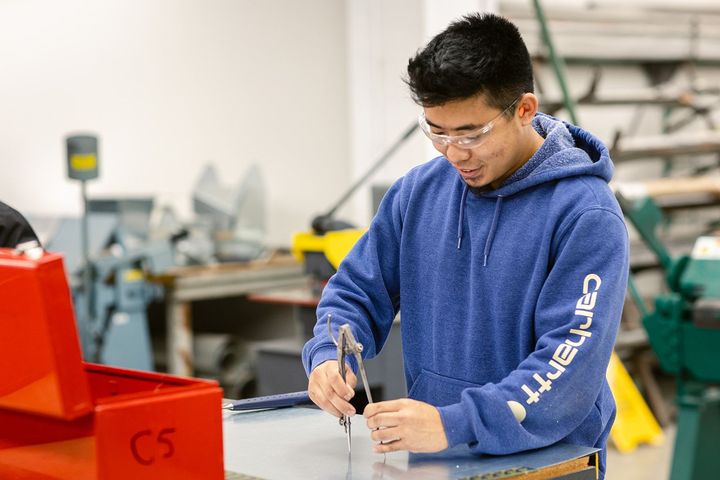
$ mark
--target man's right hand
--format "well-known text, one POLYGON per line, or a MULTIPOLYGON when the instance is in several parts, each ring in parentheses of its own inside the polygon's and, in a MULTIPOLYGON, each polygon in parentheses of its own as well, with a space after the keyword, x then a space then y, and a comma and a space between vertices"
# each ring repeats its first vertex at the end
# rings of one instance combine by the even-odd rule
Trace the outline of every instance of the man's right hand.
POLYGON ((346 377, 347 385, 343 380, 339 372, 338 362, 335 360, 329 360, 317 366, 311 373, 309 378, 308 393, 311 400, 318 406, 325 411, 337 417, 345 415, 351 416, 355 414, 355 408, 348 402, 354 395, 354 388, 357 383, 357 378, 348 364, 346 364, 346 377))

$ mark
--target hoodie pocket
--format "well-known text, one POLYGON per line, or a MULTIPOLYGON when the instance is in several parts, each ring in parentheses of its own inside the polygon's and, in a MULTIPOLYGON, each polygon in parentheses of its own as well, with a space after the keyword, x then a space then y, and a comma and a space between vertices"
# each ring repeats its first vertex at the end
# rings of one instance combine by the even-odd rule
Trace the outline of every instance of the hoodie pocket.
POLYGON ((468 388, 477 388, 481 385, 442 375, 423 369, 413 384, 408 395, 409 398, 429 403, 435 406, 444 406, 460 402, 461 395, 464 390, 468 388))

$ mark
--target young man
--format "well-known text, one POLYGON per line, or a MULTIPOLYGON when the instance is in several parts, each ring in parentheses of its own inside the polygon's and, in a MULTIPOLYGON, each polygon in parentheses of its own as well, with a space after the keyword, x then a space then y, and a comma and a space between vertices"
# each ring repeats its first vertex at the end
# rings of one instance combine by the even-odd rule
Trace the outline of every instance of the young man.
POLYGON ((25 218, 18 212, 3 202, 0 202, 0 247, 11 248, 15 248, 18 244, 33 240, 38 241, 37 236, 25 218))
POLYGON ((470 15, 448 26, 408 63, 408 85, 423 111, 419 124, 442 156, 413 169, 389 189, 369 229, 346 258, 322 295, 314 337, 304 346, 303 361, 309 376, 309 394, 316 404, 335 416, 355 413, 349 402, 357 378, 351 374, 347 386, 339 376, 335 348, 325 325, 327 313, 332 313, 333 329, 348 322, 368 358, 375 356, 385 341, 396 313, 402 310, 402 339, 408 398, 371 404, 363 412, 379 453, 400 450, 431 452, 466 443, 476 453, 505 454, 542 447, 561 441, 601 448, 601 475, 605 468, 604 446, 616 411, 605 373, 616 336, 626 288, 628 266, 627 233, 621 211, 608 185, 613 169, 607 148, 590 133, 538 112, 529 54, 514 24, 494 15, 470 15))

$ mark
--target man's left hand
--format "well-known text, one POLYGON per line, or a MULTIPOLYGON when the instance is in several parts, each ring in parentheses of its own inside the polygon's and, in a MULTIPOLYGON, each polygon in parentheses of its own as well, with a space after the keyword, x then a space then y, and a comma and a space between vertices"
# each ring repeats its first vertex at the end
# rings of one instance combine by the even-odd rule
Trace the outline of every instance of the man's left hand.
POLYGON ((383 443, 374 446, 373 450, 377 453, 384 453, 402 450, 427 453, 440 451, 447 448, 448 444, 439 412, 433 405, 410 399, 395 400, 368 404, 363 414, 367 421, 368 427, 372 430, 371 437, 374 441, 383 443))

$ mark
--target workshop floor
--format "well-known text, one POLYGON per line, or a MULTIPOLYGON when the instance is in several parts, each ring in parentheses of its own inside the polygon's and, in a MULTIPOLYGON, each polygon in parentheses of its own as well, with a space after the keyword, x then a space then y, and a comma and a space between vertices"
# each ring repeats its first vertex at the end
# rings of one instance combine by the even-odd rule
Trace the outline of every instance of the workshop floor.
POLYGON ((607 471, 606 480, 665 480, 669 478, 670 466, 675 435, 675 424, 665 429, 666 436, 663 445, 657 447, 645 445, 639 446, 634 452, 622 455, 612 447, 608 447, 607 471))

